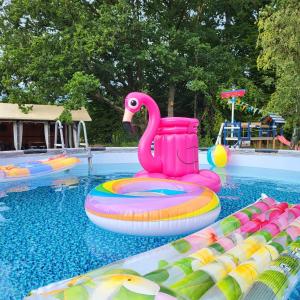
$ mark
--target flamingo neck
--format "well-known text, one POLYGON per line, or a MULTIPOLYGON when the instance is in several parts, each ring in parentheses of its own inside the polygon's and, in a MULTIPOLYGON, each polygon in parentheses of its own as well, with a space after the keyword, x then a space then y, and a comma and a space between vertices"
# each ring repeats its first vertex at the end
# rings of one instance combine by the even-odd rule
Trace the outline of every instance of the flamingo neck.
POLYGON ((138 156, 140 163, 145 170, 149 172, 161 172, 162 166, 161 160, 153 156, 151 150, 151 145, 153 141, 160 123, 160 112, 159 108, 154 100, 149 96, 145 94, 144 104, 148 111, 149 117, 148 124, 146 129, 139 143, 138 150, 138 156))

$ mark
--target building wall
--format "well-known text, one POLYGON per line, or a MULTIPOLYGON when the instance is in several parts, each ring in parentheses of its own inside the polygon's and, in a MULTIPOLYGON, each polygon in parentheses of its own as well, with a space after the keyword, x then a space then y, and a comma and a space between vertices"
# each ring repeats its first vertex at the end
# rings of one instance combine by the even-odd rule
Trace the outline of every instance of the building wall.
POLYGON ((44 124, 42 123, 23 123, 23 136, 22 147, 23 149, 38 148, 46 148, 46 146, 44 134, 44 124))
MULTIPOLYGON (((27 123, 23 123, 23 132, 22 145, 22 149, 39 148, 46 148, 44 133, 44 127, 43 123, 31 123, 33 122, 27 123)), ((13 122, 0 122, 0 151, 15 150, 14 143, 13 126, 13 122)), ((53 147, 54 134, 54 130, 55 129, 51 130, 52 138, 50 136, 51 144, 53 147)))
MULTIPOLYGON (((44 123, 36 122, 23 122, 23 126, 22 149, 32 149, 36 148, 41 149, 46 148, 46 145, 44 133, 44 123)), ((0 121, 0 151, 15 150, 14 143, 13 122, 5 121, 0 121)), ((50 122, 50 126, 49 131, 50 135, 49 140, 49 148, 54 148, 54 142, 55 122, 50 122)), ((69 143, 67 126, 65 124, 63 132, 64 136, 65 147, 73 147, 73 140, 71 145, 69 143)), ((60 135, 58 133, 58 143, 61 143, 60 139, 60 135)), ((73 134, 71 130, 71 138, 73 139, 73 134)))
POLYGON ((0 125, 0 151, 9 150, 14 150, 13 131, 13 123, 11 122, 1 122, 0 125))

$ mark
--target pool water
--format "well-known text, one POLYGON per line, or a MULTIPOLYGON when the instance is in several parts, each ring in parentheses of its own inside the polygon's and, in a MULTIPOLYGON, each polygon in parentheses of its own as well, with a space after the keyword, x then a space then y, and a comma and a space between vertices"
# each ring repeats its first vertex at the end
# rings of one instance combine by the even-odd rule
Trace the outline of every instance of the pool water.
MULTIPOLYGON (((75 169, 68 172, 31 181, 17 182, 0 185, 0 300, 21 299, 31 290, 50 283, 77 275, 102 266, 112 262, 159 246, 178 238, 180 236, 166 237, 138 237, 118 234, 103 230, 91 223, 85 214, 84 207, 85 196, 92 188, 102 182, 118 178, 131 177, 135 171, 119 173, 115 171, 107 175, 99 175, 81 176, 79 171, 75 169)), ((230 176, 223 173, 222 178, 224 187, 219 195, 222 207, 220 219, 251 203, 264 193, 278 200, 293 203, 300 203, 300 181, 289 182, 272 179, 266 179, 262 180, 254 177, 236 176, 230 176)), ((294 291, 290 299, 300 299, 300 284, 294 291)), ((257 171, 257 177, 261 174, 257 171)))

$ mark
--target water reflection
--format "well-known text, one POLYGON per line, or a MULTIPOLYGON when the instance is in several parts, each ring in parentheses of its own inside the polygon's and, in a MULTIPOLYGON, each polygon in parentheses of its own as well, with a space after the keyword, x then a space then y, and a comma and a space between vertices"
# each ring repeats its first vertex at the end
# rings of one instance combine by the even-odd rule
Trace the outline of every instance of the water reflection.
POLYGON ((7 263, 9 262, 0 261, 0 295, 11 295, 11 299, 17 299, 17 296, 19 293, 18 287, 13 283, 13 280, 11 280, 11 275, 13 274, 14 270, 13 264, 7 263))
POLYGON ((219 175, 219 176, 221 180, 222 186, 224 187, 231 184, 231 178, 227 170, 225 169, 227 168, 220 168, 214 167, 216 168, 211 168, 211 172, 212 171, 219 175))
POLYGON ((9 207, 7 206, 6 205, 4 202, 0 202, 0 225, 7 221, 7 220, 4 215, 3 212, 7 211, 8 209, 9 211, 9 207))
POLYGON ((47 177, 43 178, 27 180, 25 181, 21 181, 5 183, 0 183, 0 198, 6 197, 10 193, 18 193, 25 192, 36 189, 36 188, 45 186, 49 186, 55 190, 53 191, 60 191, 63 189, 76 187, 79 183, 79 177, 72 175, 65 174, 65 176, 58 178, 47 177))

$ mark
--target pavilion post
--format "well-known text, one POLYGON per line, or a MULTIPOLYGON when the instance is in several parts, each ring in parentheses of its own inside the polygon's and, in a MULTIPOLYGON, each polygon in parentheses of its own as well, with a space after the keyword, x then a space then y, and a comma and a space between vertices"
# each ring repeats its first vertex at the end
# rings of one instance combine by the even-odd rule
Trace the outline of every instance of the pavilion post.
POLYGON ((50 146, 49 143, 50 145, 49 136, 49 122, 44 122, 44 133, 45 139, 46 147, 48 150, 50 146))
POLYGON ((24 122, 20 121, 18 123, 18 150, 21 150, 22 149, 23 135, 23 123, 24 122))
POLYGON ((79 142, 77 138, 78 132, 78 127, 76 122, 73 122, 72 128, 73 126, 73 133, 74 147, 77 148, 79 147, 79 142))
POLYGON ((17 121, 14 121, 13 124, 13 138, 14 146, 15 150, 18 150, 18 125, 17 121))
POLYGON ((71 149, 73 145, 71 144, 73 144, 72 137, 72 125, 68 124, 70 125, 66 125, 68 126, 68 140, 69 146, 71 149))

